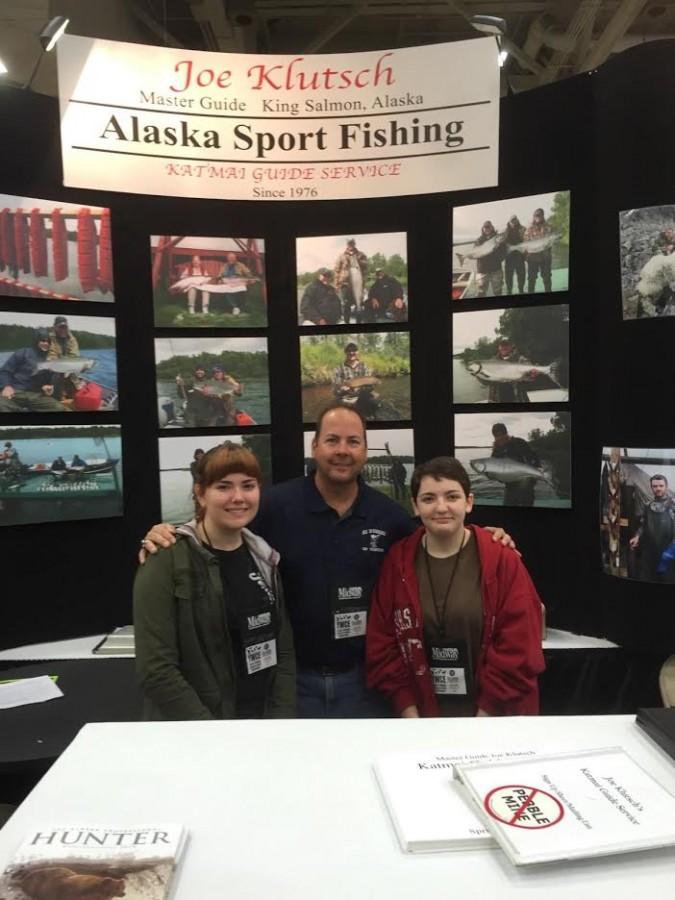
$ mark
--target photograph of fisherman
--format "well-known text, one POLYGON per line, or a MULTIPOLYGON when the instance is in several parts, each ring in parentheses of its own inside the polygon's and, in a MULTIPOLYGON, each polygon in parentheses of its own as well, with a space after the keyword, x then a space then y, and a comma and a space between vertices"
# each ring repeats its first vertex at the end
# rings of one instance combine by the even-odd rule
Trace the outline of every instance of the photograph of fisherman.
POLYGON ((335 398, 347 403, 357 396, 357 390, 352 384, 353 380, 371 376, 371 372, 367 365, 359 359, 359 350, 357 344, 349 341, 344 348, 344 361, 335 368, 333 375, 335 398))
POLYGON ((354 321, 358 322, 357 314, 361 310, 363 302, 363 291, 368 270, 368 258, 365 253, 357 248, 356 239, 350 238, 335 262, 334 271, 336 289, 340 295, 343 307, 343 320, 346 324, 350 324, 352 312, 355 316, 354 321))
POLYGON ((352 237, 334 236, 305 237, 296 239, 296 255, 298 322, 303 326, 346 325, 356 323, 405 322, 408 318, 408 296, 407 235, 401 232, 356 234, 352 237))
POLYGON ((229 283, 232 288, 231 292, 225 296, 229 310, 235 317, 247 312, 247 296, 248 286, 254 282, 252 274, 248 267, 239 260, 236 252, 231 251, 226 254, 226 260, 218 275, 218 279, 221 284, 229 283))
POLYGON ((247 528, 259 510, 262 471, 253 453, 240 445, 226 442, 209 450, 200 460, 195 486, 195 518, 176 529, 176 541, 170 548, 160 550, 138 569, 134 586, 134 617, 137 675, 145 697, 144 718, 167 720, 289 718, 295 715, 295 661, 291 628, 283 597, 278 569, 279 553, 247 528))
POLYGON ((569 281, 570 191, 561 191, 459 207, 453 210, 452 233, 452 257, 453 265, 451 295, 453 299, 469 299, 529 293, 544 293, 567 290, 569 281))
POLYGON ((625 319, 671 316, 675 315, 675 206, 664 205, 623 211, 619 213, 622 298, 623 315, 625 319))
POLYGON ((481 227, 481 232, 474 244, 475 249, 490 246, 494 247, 490 251, 476 258, 476 271, 477 297, 486 297, 490 290, 490 296, 498 296, 502 295, 503 281, 502 263, 506 253, 503 240, 498 240, 497 232, 490 220, 486 220, 481 227))
MULTIPOLYGON (((414 468, 414 438, 412 429, 399 428, 395 429, 380 429, 371 431, 367 447, 367 459, 359 476, 366 484, 399 504, 412 516, 409 492, 410 477, 414 468)), ((304 455, 305 473, 310 474, 316 469, 312 449, 314 430, 304 432, 304 455)))
POLYGON ((115 319, 106 317, 82 316, 57 316, 34 313, 0 312, 0 412, 38 411, 42 412, 87 411, 110 411, 118 408, 117 370, 115 319))
MULTIPOLYGON (((539 458, 524 439, 510 435, 504 423, 495 423, 492 427, 491 431, 493 438, 492 457, 499 459, 506 459, 525 464, 543 472, 539 458)), ((504 506, 532 506, 534 502, 534 489, 536 478, 525 476, 506 484, 504 494, 504 506)))
POLYGON ((193 381, 186 380, 180 375, 176 375, 176 384, 179 395, 185 402, 184 412, 186 425, 192 427, 215 426, 227 426, 235 424, 234 394, 241 395, 243 391, 242 385, 220 366, 216 365, 211 369, 211 378, 207 380, 205 371, 201 366, 195 369, 193 381))
POLYGON ((7 473, 21 468, 21 462, 19 454, 11 441, 6 441, 3 448, 0 452, 0 472, 3 472, 7 473))
POLYGON ((49 360, 64 357, 78 357, 81 355, 77 338, 70 330, 68 320, 65 316, 55 316, 52 328, 49 331, 49 338, 50 344, 47 357, 49 360))
POLYGON ((111 218, 109 209, 76 203, 0 194, 0 279, 5 293, 21 300, 49 302, 85 300, 110 303, 115 300, 113 278, 111 218))
POLYGON ((155 338, 155 349, 159 424, 161 428, 220 427, 247 424, 264 424, 270 421, 269 386, 267 356, 267 339, 259 337, 240 337, 218 338, 196 337, 192 338, 155 338))
POLYGON ((53 375, 50 371, 39 367, 46 362, 49 349, 49 331, 45 328, 35 328, 32 344, 17 350, 10 354, 0 367, 0 413, 26 412, 30 411, 41 412, 63 412, 67 410, 54 395, 53 375))
POLYGON ((411 417, 410 385, 410 340, 408 332, 390 331, 386 332, 341 333, 328 335, 311 334, 300 336, 300 349, 303 422, 314 422, 322 409, 328 404, 336 401, 356 410, 367 420, 397 421, 411 417))
POLYGON ((540 403, 567 402, 569 398, 569 306, 562 305, 518 307, 455 313, 452 318, 452 344, 453 398, 455 403, 540 403))
POLYGON ((571 477, 570 414, 566 412, 536 411, 518 412, 500 412, 498 421, 494 413, 462 413, 454 416, 455 454, 469 474, 474 501, 478 505, 566 508, 571 508, 571 477))
MULTIPOLYGON (((187 287, 187 295, 188 313, 195 316, 196 310, 196 306, 198 295, 201 299, 201 311, 204 315, 209 313, 210 294, 206 291, 199 291, 193 281, 191 286, 187 287)), ((181 267, 181 278, 202 278, 208 276, 207 266, 203 264, 199 254, 194 254, 189 262, 181 267)))
POLYGON ((202 448, 197 448, 194 452, 192 461, 190 464, 189 469, 193 484, 193 486, 197 479, 198 470, 201 459, 205 455, 205 450, 202 448))
POLYGON ((264 240, 257 238, 196 236, 152 235, 150 241, 155 325, 181 328, 258 327, 267 325, 264 240))
POLYGON ((515 249, 525 241, 526 229, 520 222, 517 215, 512 215, 509 219, 505 231, 505 247, 506 253, 504 263, 504 272, 506 291, 508 295, 514 294, 514 275, 517 281, 518 293, 523 294, 525 290, 525 279, 526 275, 525 254, 523 250, 515 249))
POLYGON ((407 306, 404 296, 404 290, 399 281, 387 273, 384 269, 378 268, 375 272, 375 280, 369 289, 364 305, 362 321, 368 323, 387 321, 403 322, 407 321, 407 306))
POLYGON ((552 253, 550 245, 539 250, 535 249, 536 243, 549 238, 552 233, 552 229, 546 221, 543 208, 537 208, 534 212, 530 226, 526 230, 525 238, 527 267, 527 281, 528 293, 534 293, 538 276, 542 279, 544 292, 552 292, 552 253))
POLYGON ((603 447, 600 480, 601 509, 600 526, 603 571, 609 575, 643 581, 671 584, 675 583, 675 497, 671 487, 675 478, 675 449, 603 447))
POLYGON ((453 457, 438 457, 416 467, 411 480, 412 506, 422 525, 388 549, 374 589, 366 636, 366 674, 369 687, 382 693, 400 717, 536 715, 539 710, 538 675, 545 669, 541 643, 542 620, 540 599, 519 554, 493 541, 491 533, 465 522, 474 505, 469 478, 463 466, 453 457))
POLYGON ((301 324, 322 326, 338 324, 341 320, 342 306, 340 298, 332 283, 333 272, 325 267, 318 271, 316 278, 305 289, 300 302, 300 310, 301 324))
POLYGON ((652 497, 643 506, 639 518, 639 526, 629 541, 629 546, 636 554, 638 562, 636 567, 642 581, 664 581, 671 584, 675 582, 675 568, 672 564, 674 557, 672 553, 664 559, 663 554, 675 541, 675 503, 666 475, 656 472, 649 480, 652 497))

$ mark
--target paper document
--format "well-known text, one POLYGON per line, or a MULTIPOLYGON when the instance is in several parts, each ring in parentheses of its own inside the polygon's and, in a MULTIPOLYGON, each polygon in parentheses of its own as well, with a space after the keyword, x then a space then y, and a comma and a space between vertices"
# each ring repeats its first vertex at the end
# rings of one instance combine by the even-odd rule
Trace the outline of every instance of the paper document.
POLYGON ((45 675, 40 677, 27 678, 0 684, 0 709, 4 709, 46 701, 63 696, 62 692, 49 676, 45 675))
POLYGON ((675 845, 675 797, 621 748, 617 747, 539 756, 523 760, 510 760, 455 766, 455 776, 465 785, 478 813, 511 860, 518 865, 582 858, 675 845))

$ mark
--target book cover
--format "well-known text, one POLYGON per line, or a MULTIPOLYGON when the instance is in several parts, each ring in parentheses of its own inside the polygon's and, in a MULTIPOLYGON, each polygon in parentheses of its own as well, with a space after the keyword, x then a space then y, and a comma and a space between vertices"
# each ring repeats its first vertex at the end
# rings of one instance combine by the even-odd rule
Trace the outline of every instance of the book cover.
POLYGON ((510 753, 454 754, 445 749, 434 751, 427 749, 412 752, 408 751, 390 754, 377 759, 374 765, 375 774, 389 812, 390 817, 403 851, 413 853, 478 848, 495 845, 495 841, 453 778, 453 765, 460 763, 499 759, 516 755, 521 758, 533 755, 533 751, 514 751, 510 753))
POLYGON ((465 787, 483 821, 516 866, 620 853, 675 845, 675 797, 621 748, 615 747, 553 755, 537 756, 521 761, 508 760, 477 764, 457 764, 455 776, 465 787))
POLYGON ((185 833, 181 826, 174 824, 132 826, 46 825, 34 830, 20 846, 0 879, 0 896, 5 900, 111 900, 122 896, 127 900, 166 900, 173 874, 183 848, 185 833))

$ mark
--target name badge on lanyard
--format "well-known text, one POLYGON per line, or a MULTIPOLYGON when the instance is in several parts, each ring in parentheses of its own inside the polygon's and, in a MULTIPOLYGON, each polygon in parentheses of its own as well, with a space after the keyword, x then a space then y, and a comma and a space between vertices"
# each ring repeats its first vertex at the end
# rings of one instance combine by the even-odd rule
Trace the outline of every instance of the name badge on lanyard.
POLYGON ((244 658, 247 674, 251 675, 277 665, 277 618, 275 609, 268 608, 256 614, 249 614, 244 617, 241 630, 244 658))
POLYGON ((436 639, 428 648, 428 660, 435 693, 444 696, 466 696, 468 692, 467 687, 467 676, 469 668, 465 641, 460 640, 445 640, 436 639))
POLYGON ((334 595, 333 612, 334 637, 336 640, 348 638, 361 637, 366 634, 367 608, 363 600, 364 591, 361 585, 338 587, 334 595))
POLYGON ((267 641, 250 644, 245 645, 245 657, 247 674, 251 675, 268 668, 274 667, 277 663, 276 638, 267 641))

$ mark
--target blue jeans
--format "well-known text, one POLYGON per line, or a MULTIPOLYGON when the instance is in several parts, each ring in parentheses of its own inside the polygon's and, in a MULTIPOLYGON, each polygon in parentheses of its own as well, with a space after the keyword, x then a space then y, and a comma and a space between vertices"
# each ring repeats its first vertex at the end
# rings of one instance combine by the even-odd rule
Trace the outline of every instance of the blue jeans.
POLYGON ((376 692, 368 690, 365 683, 365 674, 361 665, 347 672, 331 675, 324 675, 314 670, 302 668, 298 668, 297 677, 297 718, 382 718, 391 716, 390 705, 386 699, 376 692))

